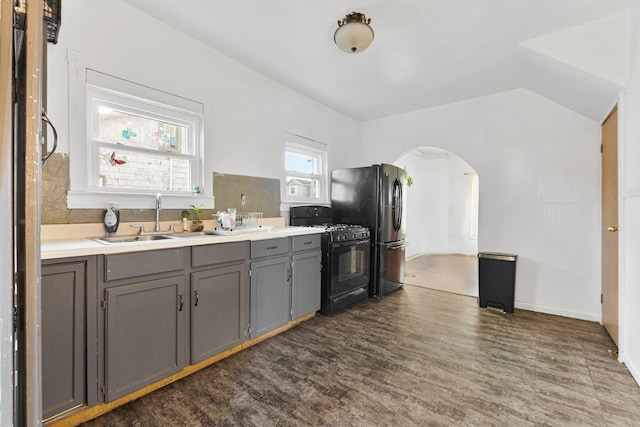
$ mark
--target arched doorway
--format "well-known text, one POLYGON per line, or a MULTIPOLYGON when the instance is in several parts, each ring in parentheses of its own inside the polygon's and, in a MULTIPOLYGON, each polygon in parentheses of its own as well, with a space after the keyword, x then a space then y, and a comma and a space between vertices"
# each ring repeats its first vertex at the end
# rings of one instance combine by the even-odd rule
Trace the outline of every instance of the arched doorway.
POLYGON ((406 153, 393 163, 406 169, 411 183, 407 191, 406 221, 407 247, 406 283, 472 296, 478 296, 477 275, 479 179, 475 169, 456 154, 434 147, 417 147, 406 153))

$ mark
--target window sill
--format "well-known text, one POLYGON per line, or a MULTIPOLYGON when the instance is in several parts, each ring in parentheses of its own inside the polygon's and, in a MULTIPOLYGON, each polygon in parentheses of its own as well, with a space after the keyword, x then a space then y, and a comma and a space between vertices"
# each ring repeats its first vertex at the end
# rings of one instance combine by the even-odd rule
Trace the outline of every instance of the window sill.
MULTIPOLYGON (((67 207, 70 209, 103 209, 107 203, 114 202, 118 203, 120 209, 155 209, 156 195, 147 193, 119 193, 87 192, 69 191, 67 194, 67 207)), ((213 209, 215 206, 215 199, 213 196, 201 195, 188 195, 162 194, 162 209, 186 209, 191 205, 203 205, 203 209, 213 209)))

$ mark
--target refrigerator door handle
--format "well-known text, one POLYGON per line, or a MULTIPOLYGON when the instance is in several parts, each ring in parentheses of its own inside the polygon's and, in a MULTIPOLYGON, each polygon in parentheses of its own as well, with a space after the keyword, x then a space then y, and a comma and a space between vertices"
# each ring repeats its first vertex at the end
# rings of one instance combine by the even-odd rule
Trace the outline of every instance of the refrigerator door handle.
POLYGON ((399 231, 401 224, 401 212, 402 188, 400 183, 397 179, 394 181, 393 194, 393 202, 392 209, 393 223, 393 227, 396 232, 399 231))
POLYGON ((398 183, 399 187, 399 204, 398 225, 398 231, 400 231, 402 225, 403 205, 403 188, 402 184, 399 180, 398 183))

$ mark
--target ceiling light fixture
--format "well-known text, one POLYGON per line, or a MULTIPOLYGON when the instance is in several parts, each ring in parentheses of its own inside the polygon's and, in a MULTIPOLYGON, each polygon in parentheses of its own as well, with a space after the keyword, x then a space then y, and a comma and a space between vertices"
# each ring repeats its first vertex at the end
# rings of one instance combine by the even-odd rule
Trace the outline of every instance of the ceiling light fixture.
POLYGON ((374 32, 370 25, 371 19, 367 19, 365 15, 357 12, 351 12, 338 22, 338 28, 335 32, 334 37, 334 41, 339 48, 345 52, 353 54, 362 52, 369 47, 374 37, 374 32))

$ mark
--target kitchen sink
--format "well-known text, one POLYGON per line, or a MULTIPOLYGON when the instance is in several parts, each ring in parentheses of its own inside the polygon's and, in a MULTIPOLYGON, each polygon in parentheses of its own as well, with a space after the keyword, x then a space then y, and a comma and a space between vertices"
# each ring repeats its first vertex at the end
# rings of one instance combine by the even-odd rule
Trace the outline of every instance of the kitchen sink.
POLYGON ((186 232, 178 232, 174 234, 171 235, 171 238, 186 238, 197 237, 206 236, 210 237, 212 236, 212 232, 210 231, 206 231, 190 232, 184 231, 186 232))
POLYGON ((172 239, 175 238, 171 235, 135 235, 133 236, 124 236, 108 237, 92 238, 92 240, 105 244, 122 243, 151 241, 172 239))

